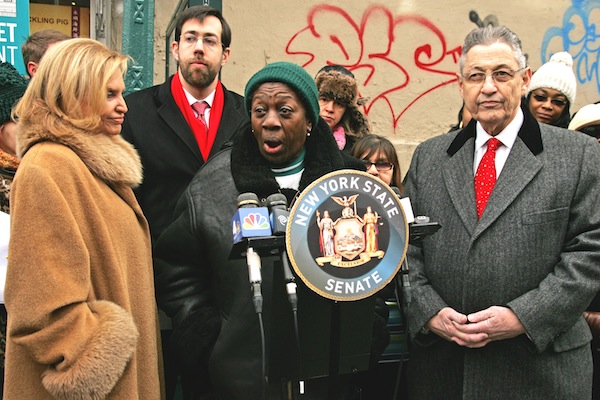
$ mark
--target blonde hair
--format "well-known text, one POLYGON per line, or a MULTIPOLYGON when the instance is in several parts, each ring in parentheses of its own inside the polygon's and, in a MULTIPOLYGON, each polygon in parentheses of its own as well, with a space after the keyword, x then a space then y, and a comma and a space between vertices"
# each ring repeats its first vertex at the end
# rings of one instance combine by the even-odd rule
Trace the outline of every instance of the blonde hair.
POLYGON ((87 39, 72 39, 58 43, 49 49, 42 60, 36 74, 29 84, 25 93, 13 111, 19 122, 40 124, 56 136, 61 136, 65 123, 87 131, 98 132, 101 122, 101 117, 106 103, 108 82, 118 74, 124 75, 127 68, 128 57, 110 49, 98 41, 87 39))

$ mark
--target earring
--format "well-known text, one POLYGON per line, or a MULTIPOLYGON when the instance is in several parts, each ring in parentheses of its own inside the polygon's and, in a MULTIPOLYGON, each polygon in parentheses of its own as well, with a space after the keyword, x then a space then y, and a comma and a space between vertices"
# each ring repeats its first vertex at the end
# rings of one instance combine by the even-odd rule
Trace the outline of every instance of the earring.
POLYGON ((309 129, 307 132, 307 137, 310 137, 311 133, 311 132, 309 129))
POLYGON ((253 135, 255 132, 255 130, 253 129, 251 131, 253 135))

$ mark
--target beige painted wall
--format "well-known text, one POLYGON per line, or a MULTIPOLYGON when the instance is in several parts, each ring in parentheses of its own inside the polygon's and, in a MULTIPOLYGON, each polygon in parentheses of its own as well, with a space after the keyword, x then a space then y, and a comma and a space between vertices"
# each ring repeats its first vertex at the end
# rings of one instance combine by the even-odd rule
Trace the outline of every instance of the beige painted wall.
MULTIPOLYGON (((455 76, 460 48, 465 35, 477 25, 468 19, 470 11, 475 10, 482 21, 495 20, 510 27, 521 39, 531 67, 534 71, 556 51, 568 50, 574 57, 578 81, 577 98, 572 111, 578 110, 582 105, 600 100, 600 85, 598 67, 600 52, 600 32, 588 32, 592 23, 600 27, 600 0, 543 0, 490 2, 486 0, 405 0, 372 2, 331 0, 326 3, 319 1, 223 1, 223 13, 234 31, 230 59, 222 73, 222 80, 228 88, 242 94, 247 80, 267 62, 288 61, 303 65, 312 76, 327 62, 350 66, 358 80, 360 94, 370 98, 365 110, 372 123, 374 133, 385 135, 395 144, 405 173, 416 145, 427 138, 446 132, 455 121, 461 102, 455 76), (573 30, 566 35, 564 26, 573 23, 573 30), (563 34, 571 43, 561 40, 563 34)), ((166 27, 176 4, 170 0, 156 0, 155 32, 155 83, 164 82, 165 34, 166 27)))

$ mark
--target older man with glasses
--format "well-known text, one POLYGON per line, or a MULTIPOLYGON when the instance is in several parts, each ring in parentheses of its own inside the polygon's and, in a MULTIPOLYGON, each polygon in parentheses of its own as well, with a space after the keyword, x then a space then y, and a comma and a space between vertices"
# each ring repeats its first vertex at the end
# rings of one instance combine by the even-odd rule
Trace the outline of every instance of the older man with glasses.
POLYGON ((405 183, 405 195, 411 198, 416 215, 427 215, 443 227, 419 246, 409 246, 411 304, 407 314, 412 345, 408 367, 408 384, 411 399, 591 399, 592 361, 589 344, 591 335, 582 314, 600 287, 600 169, 600 147, 588 136, 537 122, 526 107, 521 107, 521 99, 527 91, 531 77, 518 37, 505 27, 489 27, 473 30, 466 38, 459 63, 459 90, 473 120, 463 129, 428 140, 417 147, 405 183))

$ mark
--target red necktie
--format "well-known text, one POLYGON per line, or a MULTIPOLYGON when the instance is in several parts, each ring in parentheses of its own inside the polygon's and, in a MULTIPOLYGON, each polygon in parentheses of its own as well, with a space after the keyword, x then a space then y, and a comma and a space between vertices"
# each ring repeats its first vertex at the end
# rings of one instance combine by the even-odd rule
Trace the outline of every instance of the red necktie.
POLYGON ((480 162, 476 172, 474 181, 476 198, 476 203, 478 218, 480 218, 485 208, 487 202, 490 196, 496 181, 496 174, 495 161, 496 149, 502 144, 497 138, 490 138, 487 143, 487 150, 480 162))
POLYGON ((206 110, 209 106, 207 102, 205 101, 201 101, 203 102, 196 102, 191 105, 194 111, 198 114, 197 119, 202 122, 205 127, 206 128, 207 128, 207 124, 205 119, 204 114, 206 110))

